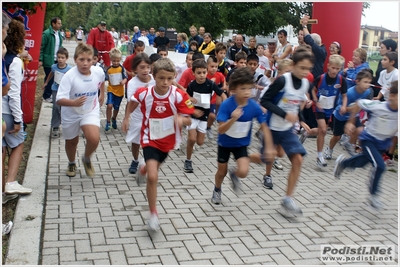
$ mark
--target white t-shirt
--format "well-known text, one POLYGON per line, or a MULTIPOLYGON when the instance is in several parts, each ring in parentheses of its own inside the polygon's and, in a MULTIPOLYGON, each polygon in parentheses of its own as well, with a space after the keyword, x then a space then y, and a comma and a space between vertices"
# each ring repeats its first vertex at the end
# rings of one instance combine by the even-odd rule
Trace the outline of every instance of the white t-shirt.
POLYGON ((82 106, 78 107, 63 106, 61 109, 61 115, 64 122, 73 122, 80 119, 86 114, 94 112, 98 114, 99 112, 98 92, 102 83, 105 81, 105 76, 104 72, 101 68, 94 66, 90 67, 91 74, 86 76, 80 73, 77 67, 75 66, 66 73, 60 83, 56 98, 56 102, 62 99, 76 99, 82 96, 86 96, 86 101, 82 106))
POLYGON ((76 38, 79 39, 83 39, 83 30, 79 30, 78 29, 76 38))
MULTIPOLYGON (((139 88, 144 87, 150 88, 154 86, 155 84, 154 78, 151 74, 151 80, 147 83, 140 81, 140 79, 136 76, 131 79, 128 83, 127 96, 127 102, 131 101, 131 98, 134 94, 139 88)), ((131 117, 131 124, 139 122, 140 123, 142 122, 143 116, 143 115, 140 108, 140 103, 139 106, 132 112, 131 117)))
POLYGON ((262 57, 259 57, 259 66, 257 70, 255 71, 261 73, 265 73, 265 70, 270 70, 270 67, 268 58, 264 56, 260 56, 262 57))
POLYGON ((141 36, 137 39, 144 42, 145 46, 150 46, 149 43, 149 39, 145 36, 141 36))
POLYGON ((391 85, 392 82, 398 80, 398 68, 397 70, 396 68, 389 73, 388 74, 386 69, 382 71, 381 70, 380 76, 378 82, 382 87, 382 88, 380 91, 384 97, 385 100, 389 99, 388 98, 391 85))
POLYGON ((187 69, 188 69, 186 61, 185 63, 179 63, 175 64, 176 69, 177 73, 177 75, 175 79, 176 83, 177 82, 179 81, 181 77, 183 72, 187 69))

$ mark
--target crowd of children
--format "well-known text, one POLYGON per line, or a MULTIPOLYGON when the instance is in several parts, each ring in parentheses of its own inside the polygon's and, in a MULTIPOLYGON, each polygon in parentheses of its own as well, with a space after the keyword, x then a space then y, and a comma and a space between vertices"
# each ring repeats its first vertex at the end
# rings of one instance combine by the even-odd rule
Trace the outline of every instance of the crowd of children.
POLYGON ((286 154, 291 163, 285 195, 282 200, 282 211, 285 216, 302 216, 302 210, 292 198, 300 175, 303 158, 307 153, 303 146, 308 136, 317 136, 316 165, 323 169, 328 165, 324 159, 330 160, 335 146, 345 132, 349 135, 349 141, 345 143, 345 149, 354 157, 346 160, 341 155, 336 162, 334 176, 339 178, 344 168, 356 168, 371 162, 375 171, 370 188, 372 207, 381 207, 377 196, 378 186, 385 167, 382 156, 383 152, 393 153, 392 139, 397 141, 397 88, 392 83, 398 80, 397 53, 391 52, 384 55, 382 62, 383 70, 378 81, 381 87, 380 95, 372 100, 373 94, 371 87, 372 75, 365 62, 364 50, 356 49, 351 62, 344 69, 345 59, 339 55, 330 55, 326 73, 309 82, 310 71, 314 64, 314 56, 307 45, 298 46, 290 57, 274 61, 277 73, 272 76, 270 59, 264 56, 264 46, 256 44, 255 39, 250 39, 250 54, 241 51, 236 53, 234 66, 230 66, 226 60, 227 47, 221 43, 215 44, 215 55, 210 55, 207 60, 201 52, 188 52, 184 64, 174 64, 168 57, 168 47, 161 45, 157 48, 157 53, 150 55, 144 54, 145 46, 142 41, 135 42, 135 52, 121 64, 121 52, 115 47, 110 52, 112 65, 104 70, 96 65, 95 52, 91 46, 81 43, 77 46, 74 57, 77 66, 72 68, 65 63, 69 53, 62 48, 57 52, 58 63, 53 66, 51 75, 55 77, 53 99, 52 137, 60 136, 59 127, 62 122, 65 148, 69 162, 67 174, 70 178, 76 175, 75 155, 81 129, 86 139, 86 147, 82 160, 87 176, 94 177, 95 171, 91 162, 91 157, 98 145, 100 138, 100 122, 99 109, 106 97, 106 117, 105 130, 118 129, 117 116, 124 94, 128 101, 121 127, 126 134, 126 142, 131 144, 132 158, 129 173, 137 175, 136 181, 138 185, 147 181, 146 190, 150 212, 148 225, 152 231, 160 228, 156 204, 157 194, 158 171, 170 151, 179 148, 182 141, 182 130, 187 130, 186 160, 183 165, 183 172, 194 173, 192 158, 195 144, 202 147, 205 137, 213 141, 212 127, 216 119, 218 136, 217 168, 211 202, 215 204, 222 203, 222 183, 228 172, 235 192, 241 192, 241 179, 247 176, 250 162, 265 164, 266 172, 261 181, 265 188, 273 189, 271 168, 284 169, 277 159, 286 154), (247 149, 251 141, 253 118, 261 125, 256 135, 261 142, 258 153, 248 154, 247 149), (311 129, 304 120, 301 110, 311 106, 319 126, 311 129), (323 150, 328 124, 333 120, 333 134, 327 147, 323 150), (358 114, 361 108, 370 114, 367 126, 363 125, 358 114), (293 131, 297 123, 303 128, 300 138, 293 131), (236 166, 228 167, 231 152, 236 160, 236 166), (356 154, 355 145, 358 139, 361 145, 362 153, 356 154), (144 159, 139 158, 141 146, 144 159), (385 132, 377 132, 382 128, 385 132))

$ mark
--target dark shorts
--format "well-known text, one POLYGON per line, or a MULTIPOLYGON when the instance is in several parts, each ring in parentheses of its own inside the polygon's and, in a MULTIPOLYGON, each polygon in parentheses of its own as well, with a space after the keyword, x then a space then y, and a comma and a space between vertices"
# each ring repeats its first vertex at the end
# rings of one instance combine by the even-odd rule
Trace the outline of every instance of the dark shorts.
POLYGON ((114 111, 115 110, 119 110, 121 102, 123 98, 121 95, 121 97, 115 96, 112 92, 108 92, 107 95, 107 100, 106 105, 113 104, 114 111))
POLYGON ((155 160, 160 163, 163 163, 166 159, 168 157, 168 153, 164 152, 154 147, 148 146, 143 148, 143 153, 145 161, 145 162, 149 160, 155 160))
POLYGON ((217 159, 218 163, 226 163, 228 162, 230 157, 230 153, 233 153, 235 160, 236 160, 242 157, 248 157, 247 146, 237 147, 231 148, 230 146, 229 148, 227 147, 218 146, 218 152, 217 159))
POLYGON ((82 41, 82 39, 77 38, 77 41, 82 41))
POLYGON ((210 113, 212 113, 216 114, 216 104, 210 104, 210 113))
POLYGON ((326 124, 328 125, 330 120, 330 117, 326 117, 325 113, 321 112, 315 112, 315 117, 317 121, 321 119, 325 119, 326 124))
POLYGON ((303 146, 300 142, 298 136, 294 134, 292 129, 285 131, 277 131, 271 130, 271 132, 273 139, 275 145, 281 145, 285 152, 288 157, 289 157, 294 154, 299 154, 303 156, 307 154, 307 153, 303 146))
MULTIPOLYGON (((348 122, 346 121, 342 121, 338 120, 334 115, 333 117, 333 135, 336 136, 340 136, 344 134, 344 132, 345 124, 348 122)), ((355 127, 358 128, 358 127, 363 126, 362 125, 358 117, 357 116, 355 123, 355 127)))

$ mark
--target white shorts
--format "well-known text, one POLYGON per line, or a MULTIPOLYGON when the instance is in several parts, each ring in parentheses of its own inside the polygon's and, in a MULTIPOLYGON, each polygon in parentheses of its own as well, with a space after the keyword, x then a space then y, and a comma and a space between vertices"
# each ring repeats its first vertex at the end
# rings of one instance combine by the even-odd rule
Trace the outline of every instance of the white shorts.
POLYGON ((70 140, 80 135, 81 127, 81 126, 86 125, 92 125, 96 126, 100 128, 100 115, 97 109, 93 111, 95 112, 91 112, 87 114, 81 115, 80 119, 79 119, 74 122, 67 121, 62 119, 63 136, 65 140, 70 140))
POLYGON ((141 121, 136 120, 131 118, 129 128, 127 132, 127 133, 125 141, 128 143, 140 144, 141 132, 141 128, 142 126, 141 121))
POLYGON ((207 125, 207 121, 201 121, 197 119, 193 118, 191 118, 192 123, 191 124, 187 129, 188 130, 196 130, 201 133, 206 133, 207 125))

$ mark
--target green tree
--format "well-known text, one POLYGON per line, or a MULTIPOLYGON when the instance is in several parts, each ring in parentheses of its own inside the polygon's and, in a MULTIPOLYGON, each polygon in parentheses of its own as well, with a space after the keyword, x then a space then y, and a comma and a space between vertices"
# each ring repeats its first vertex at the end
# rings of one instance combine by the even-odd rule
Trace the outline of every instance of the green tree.
POLYGON ((80 26, 82 26, 86 32, 87 31, 88 31, 87 27, 87 22, 92 9, 93 9, 94 5, 93 3, 87 2, 66 2, 65 4, 67 11, 67 15, 65 21, 63 21, 63 28, 72 30, 72 32, 80 26))
POLYGON ((44 21, 44 27, 43 25, 44 30, 48 28, 49 27, 51 23, 51 19, 54 17, 59 17, 61 20, 63 24, 66 17, 66 8, 65 3, 61 2, 47 2, 46 5, 46 9, 44 21))

